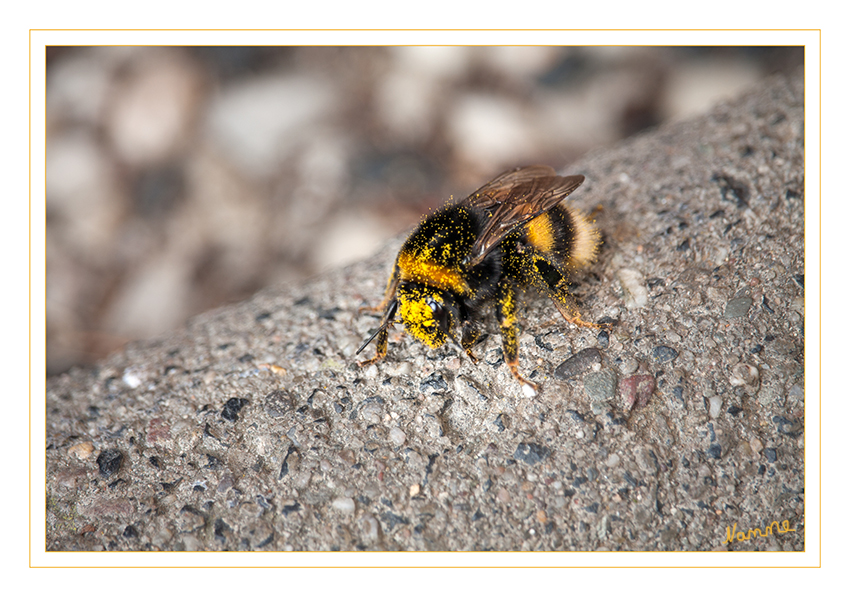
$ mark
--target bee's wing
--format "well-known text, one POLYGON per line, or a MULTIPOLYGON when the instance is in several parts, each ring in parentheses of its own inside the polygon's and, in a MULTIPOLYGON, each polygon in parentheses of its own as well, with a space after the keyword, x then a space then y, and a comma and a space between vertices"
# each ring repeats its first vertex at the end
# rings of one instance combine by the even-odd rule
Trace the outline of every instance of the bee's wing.
POLYGON ((537 166, 520 168, 504 173, 472 193, 463 203, 472 207, 489 211, 490 217, 481 233, 472 246, 467 265, 471 267, 477 264, 510 233, 518 227, 553 208, 583 183, 584 179, 583 175, 558 176, 550 166, 537 166))

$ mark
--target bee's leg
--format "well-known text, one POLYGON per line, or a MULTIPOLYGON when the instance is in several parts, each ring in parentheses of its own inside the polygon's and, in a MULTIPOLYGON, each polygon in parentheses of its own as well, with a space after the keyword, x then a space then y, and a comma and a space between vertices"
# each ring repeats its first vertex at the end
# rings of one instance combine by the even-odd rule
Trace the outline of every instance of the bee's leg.
POLYGON ((460 344, 467 356, 471 359, 473 363, 479 362, 472 352, 472 348, 480 336, 480 332, 473 322, 467 305, 462 301, 460 301, 456 314, 457 319, 459 320, 460 334, 460 344))
POLYGON ((379 331, 376 336, 376 356, 367 360, 358 362, 358 365, 362 367, 370 365, 384 358, 387 354, 388 342, 388 329, 385 327, 379 331))
POLYGON ((518 334, 516 301, 517 295, 516 290, 512 283, 503 278, 498 286, 496 307, 503 343, 504 358, 513 376, 522 384, 524 393, 530 397, 536 395, 539 389, 538 385, 525 379, 519 374, 518 365, 518 334))
POLYGON ((355 356, 365 349, 372 340, 376 338, 376 356, 371 359, 358 363, 361 366, 366 366, 376 362, 384 358, 387 354, 388 342, 388 329, 392 325, 398 305, 397 301, 393 299, 388 304, 385 311, 382 322, 378 330, 371 337, 366 340, 356 352, 355 356))
POLYGON ((478 360, 472 352, 472 348, 480 335, 478 330, 468 319, 462 322, 462 326, 461 344, 468 357, 476 364, 478 360))
POLYGON ((531 257, 532 285, 545 292, 550 298, 566 321, 575 325, 583 327, 598 328, 605 326, 595 323, 584 321, 581 317, 579 310, 568 291, 568 281, 559 268, 541 254, 536 253, 531 257))

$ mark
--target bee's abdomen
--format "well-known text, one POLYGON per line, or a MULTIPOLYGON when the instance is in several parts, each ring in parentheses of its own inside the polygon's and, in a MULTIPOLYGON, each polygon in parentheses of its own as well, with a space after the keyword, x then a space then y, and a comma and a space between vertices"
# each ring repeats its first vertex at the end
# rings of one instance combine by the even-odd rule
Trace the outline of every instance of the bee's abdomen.
POLYGON ((561 204, 531 221, 525 226, 525 242, 541 253, 556 256, 558 261, 569 270, 577 269, 588 265, 595 260, 600 242, 599 234, 594 224, 579 210, 569 205, 561 204))

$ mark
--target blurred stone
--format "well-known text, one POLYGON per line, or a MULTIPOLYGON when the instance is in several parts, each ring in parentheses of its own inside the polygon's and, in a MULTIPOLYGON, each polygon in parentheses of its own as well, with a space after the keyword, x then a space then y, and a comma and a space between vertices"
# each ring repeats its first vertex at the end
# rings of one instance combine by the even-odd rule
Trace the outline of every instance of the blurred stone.
POLYGON ((128 65, 127 72, 117 83, 106 113, 105 123, 108 134, 122 161, 137 167, 160 163, 172 157, 188 143, 196 117, 202 82, 199 72, 190 62, 185 53, 167 48, 161 48, 147 52, 139 52, 135 59, 128 65))

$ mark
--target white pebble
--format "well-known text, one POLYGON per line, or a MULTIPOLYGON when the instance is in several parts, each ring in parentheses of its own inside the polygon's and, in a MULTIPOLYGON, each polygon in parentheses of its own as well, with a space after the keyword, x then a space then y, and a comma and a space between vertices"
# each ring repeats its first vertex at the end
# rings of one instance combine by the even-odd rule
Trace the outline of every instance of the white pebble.
POLYGON ((709 416, 712 418, 716 418, 719 416, 722 404, 722 399, 717 395, 708 398, 709 406, 709 416))
POLYGON ((353 512, 355 508, 355 504, 353 499, 345 497, 340 497, 335 499, 334 499, 331 505, 335 509, 345 513, 349 513, 353 512))
POLYGON ((636 270, 627 268, 623 268, 616 273, 624 294, 625 306, 630 310, 643 307, 648 303, 648 291, 643 282, 644 276, 636 270))
POLYGON ((389 438, 391 442, 400 447, 406 440, 406 434, 398 427, 393 427, 389 433, 389 438))
POLYGON ((122 377, 122 381, 129 387, 133 389, 137 388, 141 385, 142 381, 138 374, 132 369, 126 369, 122 377))

